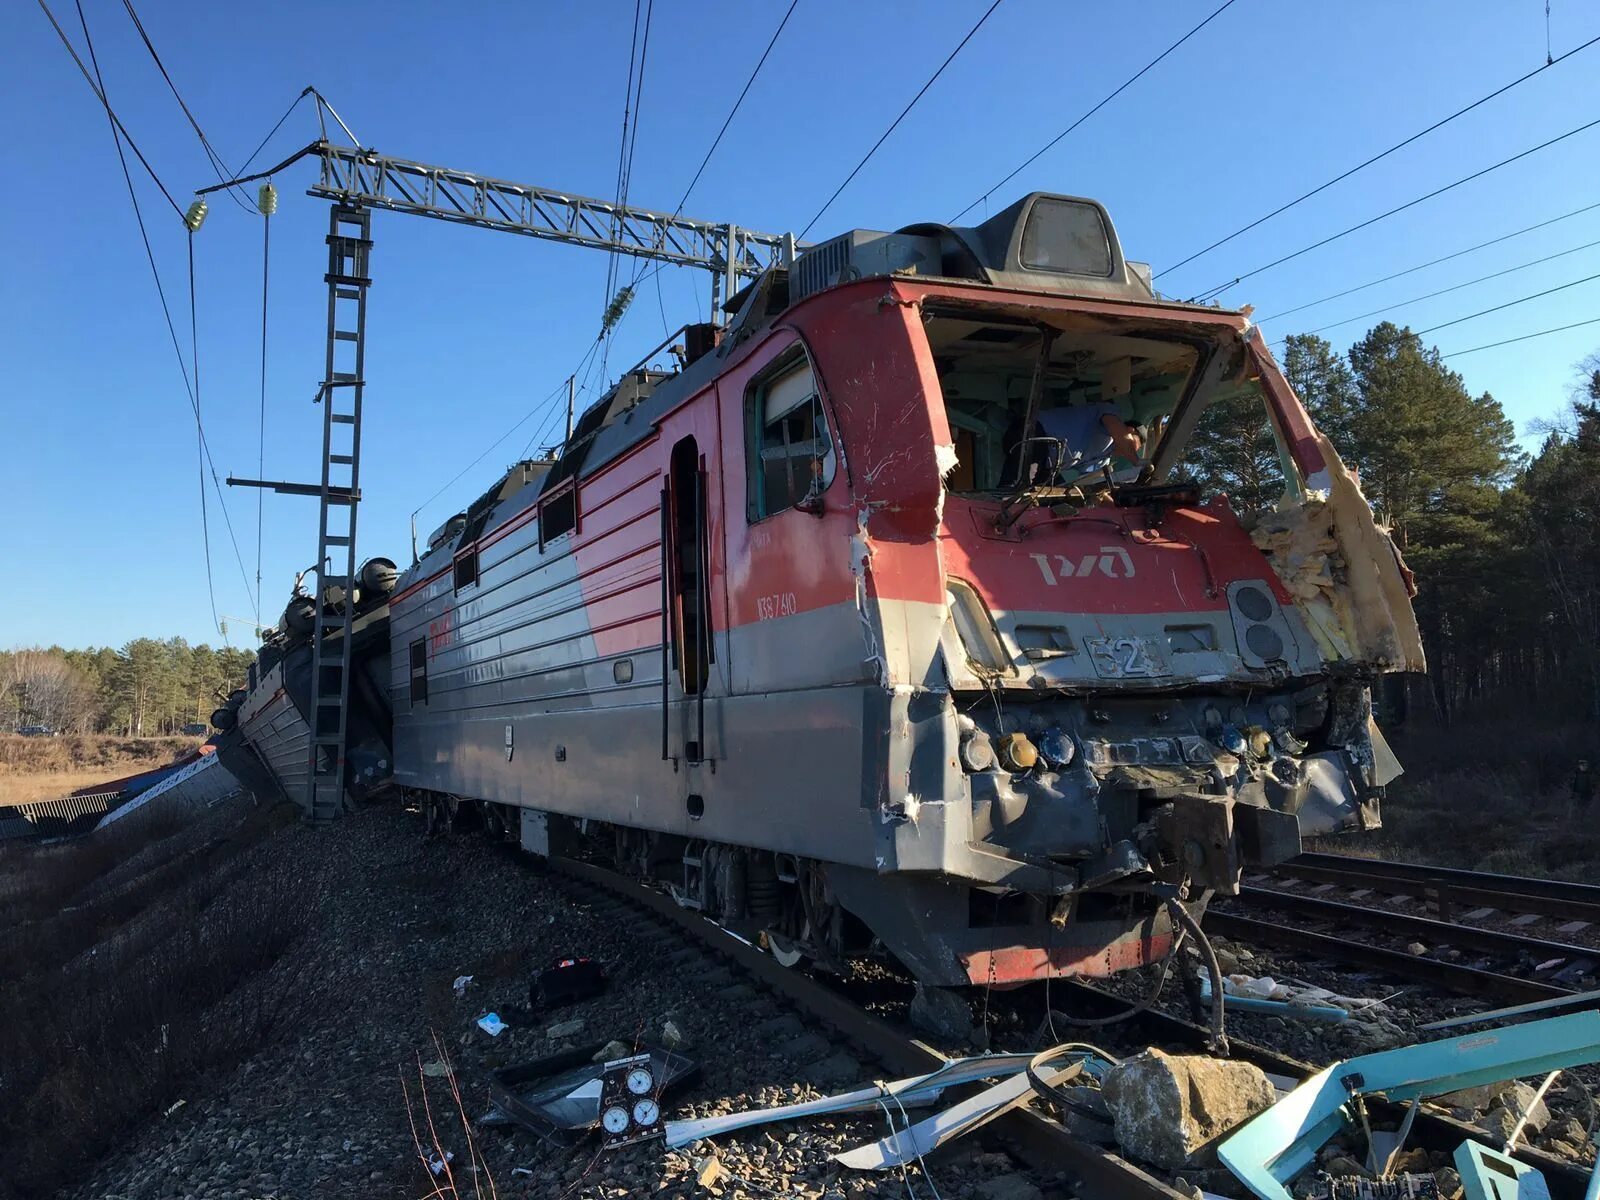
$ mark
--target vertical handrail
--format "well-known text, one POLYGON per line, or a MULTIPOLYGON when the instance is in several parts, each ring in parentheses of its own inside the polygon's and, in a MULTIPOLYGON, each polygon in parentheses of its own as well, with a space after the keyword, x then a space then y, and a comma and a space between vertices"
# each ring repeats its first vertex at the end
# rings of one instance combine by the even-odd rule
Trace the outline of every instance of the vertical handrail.
POLYGON ((669 511, 670 503, 669 488, 664 486, 660 492, 661 544, 661 613, 662 619, 661 682, 662 738, 662 761, 670 759, 670 636, 669 631, 670 613, 670 559, 671 547, 669 511))
POLYGON ((696 643, 697 723, 696 762, 707 759, 705 743, 705 696, 708 682, 709 656, 707 649, 708 626, 706 601, 708 589, 706 576, 707 564, 707 546, 705 505, 706 485, 706 472, 702 468, 697 470, 695 481, 695 523, 697 568, 696 591, 696 643))

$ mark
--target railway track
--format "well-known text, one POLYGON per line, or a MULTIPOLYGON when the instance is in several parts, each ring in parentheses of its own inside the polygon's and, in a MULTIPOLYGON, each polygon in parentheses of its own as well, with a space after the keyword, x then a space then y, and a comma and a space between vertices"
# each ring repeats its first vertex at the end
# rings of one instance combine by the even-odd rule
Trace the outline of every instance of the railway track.
MULTIPOLYGON (((621 911, 630 909, 658 928, 690 938, 746 974, 757 985, 772 992, 896 1074, 918 1074, 937 1068, 946 1058, 894 1024, 865 1010, 834 987, 807 973, 782 966, 773 957, 697 913, 679 906, 671 897, 591 862, 552 858, 548 866, 582 892, 604 897, 621 911)), ((1018 1158, 1045 1176, 1064 1172, 1075 1181, 1079 1195, 1095 1200, 1130 1197, 1140 1200, 1179 1200, 1184 1195, 1136 1164, 1104 1148, 1071 1136, 1062 1125, 1030 1107, 1003 1115, 992 1127, 1018 1158)), ((1199 1051, 1206 1047, 1208 1029, 1159 1008, 1149 1008, 1119 1027, 1121 1040, 1199 1051)), ((1058 981, 1053 985, 1057 999, 1075 1015, 1088 1018, 1125 1011, 1127 1000, 1089 985, 1058 981)), ((1252 1062, 1282 1082, 1298 1081, 1312 1074, 1317 1067, 1234 1037, 1231 1056, 1252 1062)), ((1581 1196, 1586 1177, 1575 1167, 1541 1151, 1526 1148, 1517 1155, 1545 1172, 1557 1198, 1581 1196)), ((1443 1114, 1426 1112, 1417 1119, 1416 1134, 1423 1144, 1451 1147, 1473 1134, 1473 1127, 1443 1114)))
POLYGON ((1536 924, 1538 919, 1554 920, 1565 935, 1582 933, 1600 925, 1600 886, 1546 879, 1491 874, 1457 869, 1321 853, 1305 853, 1273 869, 1270 879, 1280 886, 1292 886, 1290 880, 1346 891, 1356 901, 1375 896, 1420 900, 1443 921, 1459 916, 1476 921, 1502 917, 1522 926, 1536 924))
POLYGON ((1571 981, 1600 967, 1600 946, 1535 936, 1523 931, 1536 924, 1556 924, 1557 930, 1593 940, 1600 917, 1600 887, 1320 854, 1301 856, 1242 888, 1239 897, 1221 902, 1205 917, 1208 930, 1252 944, 1271 946, 1423 982, 1456 993, 1500 1001, 1535 1001, 1572 994, 1571 981), (1475 923, 1509 915, 1512 919, 1494 924, 1475 923), (1407 904, 1438 915, 1404 911, 1407 904))

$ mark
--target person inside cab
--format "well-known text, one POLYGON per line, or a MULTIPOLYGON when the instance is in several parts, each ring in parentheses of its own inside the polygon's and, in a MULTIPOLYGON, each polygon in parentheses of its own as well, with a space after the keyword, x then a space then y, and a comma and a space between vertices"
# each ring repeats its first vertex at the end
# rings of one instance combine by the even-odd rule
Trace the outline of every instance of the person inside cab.
POLYGON ((1145 443, 1142 428, 1123 419, 1115 403, 1068 404, 1039 412, 1025 445, 1018 420, 1008 432, 1006 456, 1010 486, 1023 481, 1033 486, 1050 486, 1096 474, 1120 460, 1126 464, 1138 464, 1145 443), (1026 469, 1019 473, 1017 469, 1025 461, 1026 469))

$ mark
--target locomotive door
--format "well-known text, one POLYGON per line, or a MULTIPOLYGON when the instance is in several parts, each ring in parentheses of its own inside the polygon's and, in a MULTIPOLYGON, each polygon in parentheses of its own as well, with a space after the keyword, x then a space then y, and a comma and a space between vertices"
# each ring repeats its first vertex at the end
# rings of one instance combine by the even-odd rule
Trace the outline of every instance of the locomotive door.
POLYGON ((673 446, 666 486, 661 490, 662 572, 662 760, 693 767, 716 759, 708 747, 707 707, 711 668, 716 659, 711 582, 712 549, 709 512, 709 475, 695 438, 687 435, 673 446))

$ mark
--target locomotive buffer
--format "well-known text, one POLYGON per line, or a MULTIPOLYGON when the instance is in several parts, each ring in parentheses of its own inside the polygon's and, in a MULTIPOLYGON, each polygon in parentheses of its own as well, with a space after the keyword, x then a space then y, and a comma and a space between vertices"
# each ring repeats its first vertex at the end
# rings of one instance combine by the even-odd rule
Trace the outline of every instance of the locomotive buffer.
MULTIPOLYGON (((406 160, 319 140, 265 171, 199 189, 197 196, 273 176, 307 156, 319 159, 319 178, 307 194, 332 201, 330 214, 326 370, 317 398, 323 406, 323 459, 320 485, 228 477, 228 484, 319 497, 318 599, 313 641, 307 816, 316 821, 333 820, 347 807, 344 783, 354 603, 366 306, 372 207, 707 270, 712 274, 712 320, 720 324, 722 307, 742 283, 775 265, 792 263, 803 246, 792 234, 774 235, 615 203, 406 160)), ((320 112, 326 103, 313 92, 320 112)))

